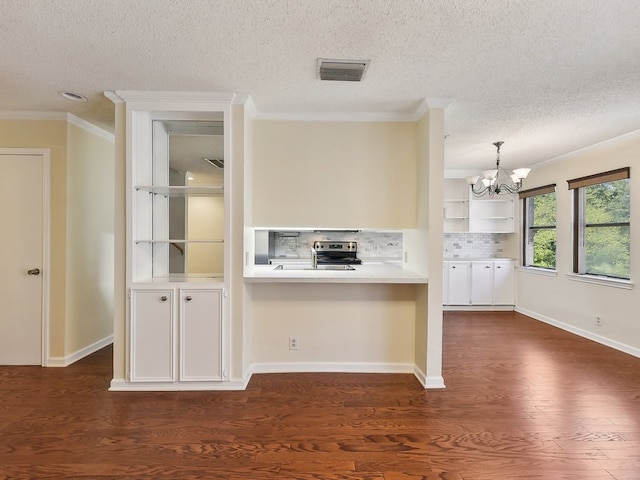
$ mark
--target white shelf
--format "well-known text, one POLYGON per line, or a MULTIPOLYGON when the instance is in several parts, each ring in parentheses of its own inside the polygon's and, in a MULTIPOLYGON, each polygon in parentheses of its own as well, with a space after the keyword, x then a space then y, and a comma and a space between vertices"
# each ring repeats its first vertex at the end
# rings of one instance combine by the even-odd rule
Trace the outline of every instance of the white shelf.
POLYGON ((143 191, 154 194, 157 194, 165 196, 174 196, 178 197, 183 196, 207 196, 224 195, 224 186, 135 186, 136 190, 143 191))

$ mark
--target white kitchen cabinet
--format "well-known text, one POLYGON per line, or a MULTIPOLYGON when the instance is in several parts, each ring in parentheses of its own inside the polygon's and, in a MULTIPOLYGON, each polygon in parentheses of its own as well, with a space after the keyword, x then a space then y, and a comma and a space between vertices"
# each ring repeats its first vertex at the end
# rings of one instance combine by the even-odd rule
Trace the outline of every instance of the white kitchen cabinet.
POLYGON ((480 233, 513 233, 515 230, 514 216, 515 212, 515 202, 510 197, 506 199, 494 199, 476 198, 472 197, 469 202, 469 231, 480 233))
POLYGON ((130 299, 131 311, 130 317, 129 348, 129 381, 134 382, 171 382, 175 380, 174 365, 174 291, 170 289, 159 289, 157 290, 132 290, 130 299))
POLYGON ((494 261, 493 278, 493 303, 497 305, 511 305, 515 304, 515 262, 510 260, 500 261, 494 261))
POLYGON ((222 354, 222 306, 223 294, 222 290, 203 290, 185 289, 180 291, 181 299, 181 309, 179 321, 180 327, 180 381, 223 381, 222 354))
POLYGON ((448 292, 447 297, 450 305, 466 305, 470 304, 471 270, 471 262, 463 262, 453 261, 451 262, 446 262, 448 273, 448 283, 447 288, 448 292))
POLYGON ((515 232, 515 223, 514 219, 515 209, 515 200, 509 196, 505 198, 474 197, 471 193, 468 185, 463 179, 445 179, 444 186, 444 233, 464 232, 481 233, 510 233, 515 232))
POLYGON ((475 261, 471 263, 471 304, 476 305, 489 305, 493 304, 493 262, 489 261, 475 261))
POLYGON ((134 382, 216 382, 224 380, 222 321, 223 289, 172 288, 170 289, 134 289, 131 293, 131 304, 129 368, 129 381, 134 382))
POLYGON ((509 306, 515 304, 515 261, 507 259, 503 260, 467 261, 444 261, 443 292, 444 305, 473 306, 509 306))

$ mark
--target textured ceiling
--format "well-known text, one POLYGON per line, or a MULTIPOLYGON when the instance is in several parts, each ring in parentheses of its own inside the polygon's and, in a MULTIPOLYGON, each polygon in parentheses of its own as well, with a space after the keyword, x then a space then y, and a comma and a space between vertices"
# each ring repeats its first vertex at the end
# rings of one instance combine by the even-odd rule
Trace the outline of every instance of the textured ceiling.
POLYGON ((101 94, 106 90, 233 91, 251 95, 260 116, 267 118, 350 116, 412 118, 424 100, 451 99, 446 111, 446 167, 452 169, 489 168, 495 159, 494 141, 503 139, 502 162, 506 168, 533 164, 640 128, 640 9, 636 0, 235 0, 0 0, 0 111, 69 111, 108 130, 113 128, 113 104, 101 94), (364 82, 320 82, 316 77, 317 57, 371 60, 364 82), (86 104, 68 102, 56 93, 68 89, 88 96, 86 104))

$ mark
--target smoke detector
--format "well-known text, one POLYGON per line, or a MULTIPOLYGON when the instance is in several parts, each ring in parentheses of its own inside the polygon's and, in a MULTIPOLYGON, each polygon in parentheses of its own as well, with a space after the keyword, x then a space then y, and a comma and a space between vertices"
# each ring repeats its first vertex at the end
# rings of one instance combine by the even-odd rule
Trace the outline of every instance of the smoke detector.
POLYGON ((333 81, 341 81, 358 82, 362 81, 364 75, 369 65, 369 60, 342 60, 318 58, 317 62, 318 72, 318 77, 320 80, 333 81))

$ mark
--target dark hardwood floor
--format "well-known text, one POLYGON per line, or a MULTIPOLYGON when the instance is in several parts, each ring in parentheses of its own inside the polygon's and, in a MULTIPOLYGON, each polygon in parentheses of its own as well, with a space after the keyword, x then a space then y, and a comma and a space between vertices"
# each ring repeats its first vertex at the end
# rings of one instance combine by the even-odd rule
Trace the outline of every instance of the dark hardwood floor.
POLYGON ((245 392, 124 393, 107 391, 111 375, 111 348, 105 349, 65 369, 30 367, 0 367, 0 479, 241 479, 498 480, 521 479, 640 480, 640 360, 514 313, 450 313, 445 314, 444 373, 447 389, 425 391, 412 375, 342 374, 296 374, 254 375, 245 392))

